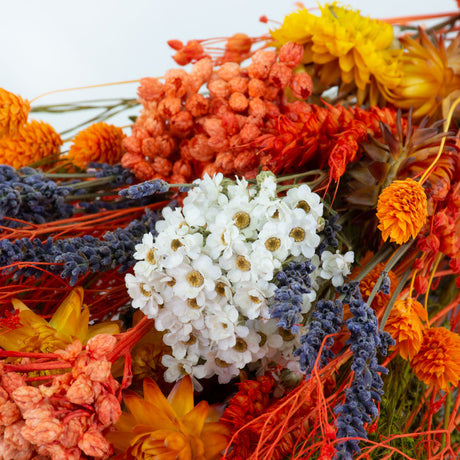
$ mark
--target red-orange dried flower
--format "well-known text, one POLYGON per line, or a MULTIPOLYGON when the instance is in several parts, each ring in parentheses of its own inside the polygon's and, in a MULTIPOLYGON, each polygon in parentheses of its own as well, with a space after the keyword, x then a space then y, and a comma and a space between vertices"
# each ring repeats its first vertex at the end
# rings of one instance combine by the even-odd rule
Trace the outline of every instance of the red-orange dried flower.
POLYGON ((52 126, 45 122, 33 120, 25 125, 16 137, 4 136, 0 139, 0 163, 10 165, 17 169, 31 164, 49 156, 58 154, 63 141, 59 135, 52 126))
POLYGON ((102 122, 92 125, 77 134, 73 141, 68 154, 68 159, 72 161, 75 165, 81 168, 85 168, 90 162, 98 162, 103 163, 114 164, 119 163, 124 151, 122 143, 125 136, 121 128, 102 122))
POLYGON ((17 135, 26 122, 30 111, 30 105, 27 100, 23 100, 21 96, 12 93, 0 87, 0 137, 7 135, 13 137, 17 135))
POLYGON ((138 96, 146 101, 158 101, 163 97, 165 92, 163 84, 155 78, 149 77, 140 79, 140 85, 137 91, 138 96))
POLYGON ((380 195, 377 206, 377 217, 379 221, 378 227, 382 232, 383 239, 402 244, 408 241, 411 237, 415 238, 424 224, 427 216, 427 200, 425 192, 422 186, 411 178, 403 180, 397 180, 384 189, 380 195))
POLYGON ((448 392, 450 385, 457 386, 460 380, 460 335, 442 327, 428 328, 424 331, 422 344, 418 352, 411 361, 411 365, 417 377, 436 390, 440 389, 448 392))

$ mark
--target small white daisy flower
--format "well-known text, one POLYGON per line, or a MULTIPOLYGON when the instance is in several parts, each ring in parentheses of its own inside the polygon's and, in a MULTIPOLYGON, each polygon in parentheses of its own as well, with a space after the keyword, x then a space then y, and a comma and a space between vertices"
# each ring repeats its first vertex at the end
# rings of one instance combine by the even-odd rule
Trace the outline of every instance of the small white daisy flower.
POLYGON ((260 317, 265 318, 269 318, 270 314, 268 309, 267 300, 264 294, 256 283, 244 282, 239 286, 234 295, 234 303, 240 313, 249 319, 254 319, 260 317))
POLYGON ((314 255, 316 247, 320 244, 320 237, 316 232, 316 222, 312 214, 306 214, 302 209, 294 209, 292 212, 290 221, 288 234, 292 244, 290 248, 290 253, 294 256, 298 256, 302 254, 305 258, 310 258, 314 255))
MULTIPOLYGON (((155 285, 151 281, 150 279, 140 274, 134 276, 128 273, 125 277, 125 281, 128 293, 132 299, 132 306, 139 309, 150 318, 156 317, 160 305, 164 304, 164 299, 156 289, 155 285)), ((167 280, 171 279, 161 272, 155 272, 158 276, 160 281, 162 279, 167 280)))
POLYGON ((349 251, 344 255, 340 254, 337 250, 335 254, 328 251, 324 251, 321 255, 321 260, 322 264, 320 274, 323 279, 332 279, 333 286, 336 287, 343 285, 344 281, 344 277, 351 273, 350 267, 354 260, 354 255, 353 251, 349 251))
POLYGON ((180 379, 186 375, 193 375, 193 367, 197 364, 199 357, 196 355, 189 355, 181 359, 175 357, 170 355, 163 355, 161 362, 167 369, 164 374, 165 381, 170 382, 174 382, 180 379))
POLYGON ((282 199, 287 205, 293 209, 301 209, 307 214, 311 213, 317 223, 319 217, 323 216, 323 205, 321 202, 321 198, 315 193, 311 191, 310 187, 306 184, 303 184, 297 187, 293 187, 288 190, 285 197, 282 199))

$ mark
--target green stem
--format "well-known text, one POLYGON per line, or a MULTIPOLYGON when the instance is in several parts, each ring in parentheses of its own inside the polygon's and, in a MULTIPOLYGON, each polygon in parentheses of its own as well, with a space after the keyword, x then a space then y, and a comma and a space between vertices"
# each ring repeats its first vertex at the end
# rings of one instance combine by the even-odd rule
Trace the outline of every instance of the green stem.
MULTIPOLYGON (((452 404, 452 391, 449 391, 446 396, 446 399, 444 408, 443 429, 447 431, 449 424, 450 413, 452 404)), ((447 433, 446 433, 442 435, 441 440, 441 451, 445 448, 447 439, 447 433)))
POLYGON ((407 270, 404 274, 397 286, 390 299, 384 313, 380 322, 380 330, 383 331, 387 320, 391 312, 392 307, 397 298, 404 287, 412 271, 413 270, 407 270))
POLYGON ((387 275, 388 273, 413 244, 415 240, 413 238, 410 242, 400 246, 392 258, 388 262, 385 267, 374 286, 368 298, 366 303, 370 306, 377 292, 381 285, 383 280, 387 275))
POLYGON ((79 182, 75 184, 70 184, 68 187, 72 188, 74 190, 96 187, 97 186, 104 185, 113 181, 113 180, 117 177, 112 175, 105 177, 89 181, 79 182))

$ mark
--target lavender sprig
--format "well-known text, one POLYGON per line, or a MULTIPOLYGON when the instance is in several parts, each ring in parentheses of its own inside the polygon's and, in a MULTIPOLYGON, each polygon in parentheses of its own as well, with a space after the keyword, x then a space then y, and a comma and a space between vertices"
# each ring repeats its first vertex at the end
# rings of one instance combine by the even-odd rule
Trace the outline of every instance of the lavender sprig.
MULTIPOLYGON (((88 235, 81 237, 59 240, 54 240, 50 237, 43 242, 37 238, 31 240, 27 238, 19 239, 13 242, 7 239, 0 240, 0 269, 16 262, 43 263, 52 263, 46 268, 51 272, 68 279, 70 285, 75 285, 79 278, 90 272, 102 272, 118 267, 120 272, 124 272, 134 265, 135 261, 132 256, 135 250, 135 245, 141 243, 144 233, 152 232, 155 236, 155 225, 158 217, 153 211, 147 210, 141 219, 132 221, 127 227, 106 232, 101 239, 88 235)), ((17 268, 13 266, 3 270, 4 274, 13 273, 12 277, 15 279, 22 275, 39 277, 42 272, 34 267, 17 268)))
POLYGON ((299 329, 298 325, 302 320, 302 314, 303 294, 307 294, 311 292, 311 282, 309 276, 313 271, 315 267, 308 260, 304 262, 291 262, 276 274, 276 280, 278 287, 275 291, 274 296, 274 301, 270 308, 270 317, 279 319, 278 326, 289 330, 293 333, 298 333, 299 329))
MULTIPOLYGON (((335 413, 339 415, 337 419, 337 438, 350 438, 357 437, 367 439, 367 434, 364 428, 364 423, 369 423, 379 415, 377 404, 381 400, 383 384, 380 374, 387 374, 388 370, 384 367, 379 365, 377 359, 377 353, 386 354, 389 346, 395 343, 389 334, 378 330, 378 321, 374 311, 363 300, 360 293, 358 282, 352 282, 342 288, 342 293, 345 294, 344 302, 348 303, 352 317, 345 322, 351 335, 348 343, 353 354, 353 359, 351 368, 354 372, 353 381, 350 388, 345 391, 345 403, 335 408, 335 413)), ((336 460, 351 460, 354 453, 360 453, 359 440, 351 439, 343 442, 337 446, 336 460)))

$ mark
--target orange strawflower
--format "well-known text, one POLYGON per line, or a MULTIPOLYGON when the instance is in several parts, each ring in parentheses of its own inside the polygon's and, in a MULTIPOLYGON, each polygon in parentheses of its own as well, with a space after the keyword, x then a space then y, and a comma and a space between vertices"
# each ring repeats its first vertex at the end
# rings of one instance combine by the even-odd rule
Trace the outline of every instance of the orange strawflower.
POLYGON ((402 358, 409 360, 413 358, 418 352, 422 344, 425 325, 421 322, 427 320, 426 312, 421 303, 413 298, 409 297, 403 300, 397 300, 394 304, 385 326, 385 330, 395 339, 397 348, 402 358))
POLYGON ((377 205, 377 217, 379 221, 378 227, 382 232, 383 239, 402 244, 408 241, 411 237, 415 238, 424 224, 427 216, 427 200, 425 192, 422 186, 411 178, 403 180, 396 180, 381 192, 377 205))
POLYGON ((45 157, 59 153, 63 142, 60 136, 51 125, 45 122, 33 120, 25 125, 16 137, 4 136, 0 139, 0 163, 9 165, 17 169, 32 164, 45 157))
POLYGON ((435 390, 440 389, 447 392, 450 384, 457 386, 460 380, 460 335, 442 327, 435 328, 427 328, 423 335, 423 341, 420 350, 411 361, 411 365, 417 377, 428 385, 432 386, 435 390))
POLYGON ((124 150, 122 146, 122 142, 125 136, 121 128, 102 122, 92 125, 77 134, 69 151, 68 157, 77 167, 84 168, 91 162, 98 162, 102 163, 115 164, 120 162, 124 150))
POLYGON ((156 458, 190 460, 216 460, 220 458, 220 453, 226 447, 228 440, 228 430, 224 424, 216 421, 218 416, 209 406, 205 400, 194 406, 193 393, 193 385, 190 376, 186 376, 179 382, 175 386, 167 398, 163 394, 155 382, 148 378, 144 379, 144 399, 133 392, 127 391, 123 400, 131 413, 123 413, 116 425, 117 431, 109 433, 107 436, 117 451, 124 454, 123 458, 137 459, 156 458))
POLYGON ((12 136, 16 136, 27 120, 30 109, 30 105, 28 101, 23 99, 19 96, 0 88, 0 137, 5 135, 12 136))

